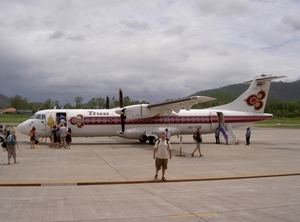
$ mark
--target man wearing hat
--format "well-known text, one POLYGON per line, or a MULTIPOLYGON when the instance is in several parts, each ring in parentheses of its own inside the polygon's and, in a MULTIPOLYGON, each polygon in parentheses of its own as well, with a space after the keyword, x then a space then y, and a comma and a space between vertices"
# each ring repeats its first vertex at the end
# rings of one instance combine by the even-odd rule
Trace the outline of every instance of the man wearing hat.
POLYGON ((246 135, 245 133, 246 139, 246 145, 249 145, 250 143, 250 141, 251 131, 249 126, 246 131, 246 135))

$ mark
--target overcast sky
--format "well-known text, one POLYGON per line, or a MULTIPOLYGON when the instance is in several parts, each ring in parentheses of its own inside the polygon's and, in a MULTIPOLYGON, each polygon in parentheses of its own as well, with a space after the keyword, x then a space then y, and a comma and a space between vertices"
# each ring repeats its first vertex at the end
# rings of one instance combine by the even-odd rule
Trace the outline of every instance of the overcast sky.
POLYGON ((44 102, 49 98, 59 101, 60 105, 68 103, 75 104, 74 97, 83 97, 84 104, 94 97, 118 96, 119 87, 123 90, 123 94, 134 100, 145 100, 152 103, 187 96, 201 90, 216 88, 250 80, 257 74, 288 75, 283 81, 288 82, 300 80, 300 21, 299 17, 300 5, 299 0, 152 0, 26 0, 0 0, 0 94, 10 97, 19 95, 31 102, 44 102))

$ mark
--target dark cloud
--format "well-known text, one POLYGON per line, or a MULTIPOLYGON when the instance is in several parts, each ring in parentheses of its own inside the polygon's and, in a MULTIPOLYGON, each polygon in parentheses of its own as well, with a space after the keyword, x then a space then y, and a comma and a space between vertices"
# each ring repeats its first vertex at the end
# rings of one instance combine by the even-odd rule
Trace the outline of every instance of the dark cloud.
POLYGON ((54 33, 50 34, 49 39, 60 39, 65 36, 65 33, 61 31, 55 31, 54 33))
POLYGON ((300 29, 300 25, 299 14, 297 11, 297 14, 288 14, 284 16, 282 20, 285 24, 290 26, 291 27, 295 30, 299 31, 300 29))

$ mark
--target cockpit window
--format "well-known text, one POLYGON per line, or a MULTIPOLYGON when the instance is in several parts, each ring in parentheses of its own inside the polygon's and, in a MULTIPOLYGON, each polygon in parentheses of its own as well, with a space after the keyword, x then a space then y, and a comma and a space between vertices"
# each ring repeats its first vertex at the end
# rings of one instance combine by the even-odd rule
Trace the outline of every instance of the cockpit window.
POLYGON ((34 118, 37 119, 41 119, 41 114, 39 114, 34 118))
POLYGON ((31 119, 36 119, 37 114, 34 114, 34 115, 29 118, 31 119))
POLYGON ((44 114, 42 114, 42 119, 46 119, 46 115, 44 114))

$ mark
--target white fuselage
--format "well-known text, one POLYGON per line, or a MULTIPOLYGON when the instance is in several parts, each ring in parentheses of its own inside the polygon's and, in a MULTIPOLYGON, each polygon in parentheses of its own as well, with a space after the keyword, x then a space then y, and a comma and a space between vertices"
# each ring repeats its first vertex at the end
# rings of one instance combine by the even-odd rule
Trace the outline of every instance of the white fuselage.
POLYGON ((50 110, 45 110, 37 112, 32 118, 20 124, 17 129, 20 132, 27 135, 33 126, 36 127, 36 135, 42 137, 48 137, 50 129, 53 124, 59 124, 59 115, 64 115, 67 123, 68 127, 72 129, 72 137, 79 137, 120 136, 125 138, 138 139, 144 134, 151 135, 149 134, 159 135, 166 128, 168 128, 172 135, 181 135, 192 134, 200 126, 202 134, 213 133, 221 122, 223 125, 230 124, 232 128, 271 118, 273 114, 239 112, 239 111, 216 110, 210 109, 195 109, 187 111, 183 109, 177 113, 173 113, 169 116, 159 116, 148 118, 129 120, 125 119, 125 129, 124 133, 120 133, 121 129, 121 120, 120 115, 116 114, 114 109, 74 109, 70 110, 60 109, 54 109, 50 110))

